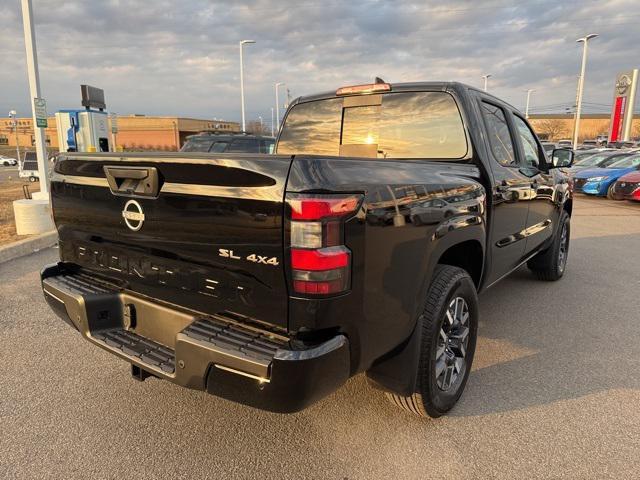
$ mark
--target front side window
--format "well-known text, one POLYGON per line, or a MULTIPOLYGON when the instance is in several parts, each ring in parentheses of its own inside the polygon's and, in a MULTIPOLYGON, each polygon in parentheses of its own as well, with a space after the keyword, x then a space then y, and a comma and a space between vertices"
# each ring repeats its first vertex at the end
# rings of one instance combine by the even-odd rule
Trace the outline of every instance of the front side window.
POLYGON ((315 154, 385 158, 462 159, 468 152, 466 136, 461 116, 455 101, 450 94, 443 92, 404 92, 358 97, 358 102, 353 101, 354 97, 336 98, 299 104, 292 108, 287 117, 277 147, 277 153, 300 154, 315 154))
POLYGON ((209 152, 210 149, 213 143, 213 140, 209 138, 189 138, 180 151, 187 152, 209 152))
POLYGON ((516 164, 514 148, 509 129, 504 112, 501 108, 489 103, 482 102, 482 112, 486 125, 491 150, 496 161, 504 166, 512 166, 516 164))
POLYGON ((540 164, 540 151, 534 134, 524 120, 517 116, 514 116, 514 122, 524 150, 524 167, 530 167, 539 168, 540 164))
POLYGON ((640 155, 635 156, 631 156, 613 163, 605 168, 620 169, 636 167, 640 166, 640 155))
POLYGON ((218 141, 213 144, 209 151, 211 152, 220 153, 225 151, 228 145, 228 142, 224 141, 218 141))

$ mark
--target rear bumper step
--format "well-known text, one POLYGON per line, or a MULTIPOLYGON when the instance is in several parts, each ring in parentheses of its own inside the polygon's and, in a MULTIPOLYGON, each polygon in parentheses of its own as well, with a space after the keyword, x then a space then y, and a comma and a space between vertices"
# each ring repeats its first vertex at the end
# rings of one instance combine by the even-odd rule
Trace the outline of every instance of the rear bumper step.
POLYGON ((45 267, 41 275, 44 296, 51 307, 62 319, 77 330, 88 340, 106 350, 130 362, 136 378, 143 379, 148 376, 144 372, 186 387, 205 391, 235 401, 270 411, 285 412, 297 411, 337 389, 349 376, 349 345, 345 336, 339 335, 321 344, 302 350, 291 349, 288 338, 278 333, 260 329, 223 316, 205 317, 193 312, 172 309, 135 296, 112 284, 66 268, 63 263, 45 267))

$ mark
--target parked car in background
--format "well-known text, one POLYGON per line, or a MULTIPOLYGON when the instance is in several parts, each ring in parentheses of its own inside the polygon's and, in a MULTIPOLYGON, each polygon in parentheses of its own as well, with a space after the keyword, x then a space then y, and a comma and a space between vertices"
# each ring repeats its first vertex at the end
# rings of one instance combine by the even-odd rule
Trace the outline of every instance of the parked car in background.
POLYGON ((623 200, 623 199, 636 201, 640 201, 640 171, 635 171, 622 176, 614 183, 613 194, 614 199, 619 200, 623 200))
POLYGON ((576 156, 579 160, 568 170, 572 175, 580 171, 591 168, 605 168, 612 164, 633 154, 626 152, 621 152, 618 150, 605 150, 603 151, 589 151, 583 158, 580 154, 584 152, 576 152, 576 156))
POLYGON ((275 140, 273 137, 245 134, 239 134, 233 135, 204 132, 186 137, 186 141, 180 151, 185 152, 241 153, 272 153, 274 148, 275 140))
POLYGON ((541 142, 541 144, 544 150, 547 154, 549 154, 558 146, 554 143, 550 142, 541 142))
POLYGON ((584 140, 582 143, 578 148, 579 149, 589 149, 596 148, 598 145, 597 141, 595 139, 593 140, 584 140))
POLYGON ((640 170, 640 153, 634 155, 630 155, 612 164, 605 168, 589 168, 577 173, 574 177, 574 190, 592 195, 605 196, 610 199, 614 198, 613 191, 614 183, 625 174, 640 170))
POLYGON ((10 157, 0 155, 0 165, 5 166, 14 166, 18 164, 18 163, 17 159, 10 157))
POLYGON ((39 180, 39 174, 38 169, 37 156, 36 152, 30 151, 25 153, 19 165, 19 172, 18 174, 20 178, 27 178, 31 182, 35 182, 39 180))
POLYGON ((618 142, 611 142, 606 145, 610 148, 621 149, 625 149, 634 148, 635 146, 635 142, 629 141, 622 141, 618 142))
POLYGON ((563 148, 572 147, 572 141, 567 139, 562 139, 564 140, 559 140, 557 143, 557 147, 559 148, 563 148))

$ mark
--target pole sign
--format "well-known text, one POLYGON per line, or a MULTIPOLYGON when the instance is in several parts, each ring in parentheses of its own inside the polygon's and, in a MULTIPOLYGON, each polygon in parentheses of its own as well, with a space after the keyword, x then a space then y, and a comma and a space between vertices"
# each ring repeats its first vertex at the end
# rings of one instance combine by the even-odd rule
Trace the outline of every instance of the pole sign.
POLYGON ((633 115, 638 76, 638 68, 630 71, 619 73, 617 77, 614 89, 613 108, 611 116, 609 136, 609 142, 629 141, 633 119, 633 115))
POLYGON ((117 118, 117 114, 113 113, 112 113, 108 116, 110 117, 111 131, 112 134, 117 134, 118 132, 117 118))
POLYGON ((41 128, 45 128, 48 126, 47 119, 46 103, 45 99, 39 98, 34 98, 33 101, 34 105, 34 109, 36 120, 36 127, 41 128))

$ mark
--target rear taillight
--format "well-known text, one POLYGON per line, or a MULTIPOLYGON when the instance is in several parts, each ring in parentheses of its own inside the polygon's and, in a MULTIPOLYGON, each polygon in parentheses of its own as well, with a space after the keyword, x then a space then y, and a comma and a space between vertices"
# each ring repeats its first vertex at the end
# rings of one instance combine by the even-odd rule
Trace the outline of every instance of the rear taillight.
POLYGON ((287 194, 288 213, 290 220, 290 263, 292 275, 292 286, 295 293, 307 295, 329 295, 344 292, 350 288, 351 266, 351 252, 344 244, 344 222, 356 213, 362 199, 362 195, 329 195, 287 194))

